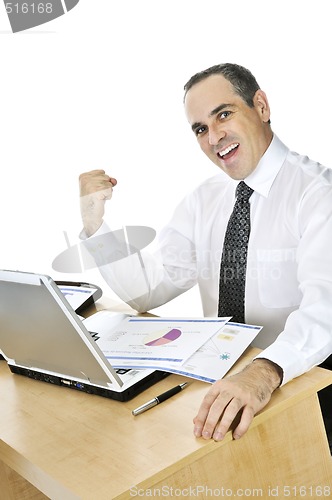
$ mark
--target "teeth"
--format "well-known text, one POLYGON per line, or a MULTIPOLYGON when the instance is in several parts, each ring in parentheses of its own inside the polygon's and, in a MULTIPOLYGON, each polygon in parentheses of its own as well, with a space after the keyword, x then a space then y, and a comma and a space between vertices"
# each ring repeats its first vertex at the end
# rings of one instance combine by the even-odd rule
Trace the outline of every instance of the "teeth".
POLYGON ((224 150, 218 153, 218 156, 222 157, 224 156, 237 147, 238 147, 239 144, 237 143, 235 144, 234 144, 230 146, 224 150))

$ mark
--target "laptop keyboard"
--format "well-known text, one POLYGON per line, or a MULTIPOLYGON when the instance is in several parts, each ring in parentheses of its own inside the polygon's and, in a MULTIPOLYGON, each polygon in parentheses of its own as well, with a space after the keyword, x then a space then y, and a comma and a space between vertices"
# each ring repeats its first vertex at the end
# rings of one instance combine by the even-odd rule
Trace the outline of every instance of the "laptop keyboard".
MULTIPOLYGON (((122 375, 126 374, 127 373, 131 370, 130 368, 126 369, 120 368, 116 368, 115 371, 117 374, 122 375)), ((89 331, 90 334, 92 338, 96 341, 100 338, 97 332, 93 332, 89 331)))

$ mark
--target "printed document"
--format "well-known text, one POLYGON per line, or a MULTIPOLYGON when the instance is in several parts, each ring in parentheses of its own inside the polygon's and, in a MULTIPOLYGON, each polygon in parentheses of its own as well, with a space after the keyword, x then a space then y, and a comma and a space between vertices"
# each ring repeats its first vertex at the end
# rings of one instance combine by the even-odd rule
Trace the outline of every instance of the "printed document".
POLYGON ((150 367, 164 369, 165 366, 180 366, 208 340, 222 330, 229 318, 189 318, 127 317, 106 336, 102 336, 97 343, 99 347, 113 366, 144 368, 150 367))
POLYGON ((234 323, 229 321, 230 318, 173 318, 139 317, 105 311, 100 311, 83 321, 88 329, 101 334, 98 343, 99 347, 115 368, 158 369, 174 373, 211 383, 223 377, 251 343, 261 330, 261 326, 234 323))
POLYGON ((261 330, 263 327, 251 325, 233 323, 229 322, 197 351, 179 368, 174 364, 170 363, 166 371, 186 376, 200 380, 212 383, 226 375, 226 374, 261 330))

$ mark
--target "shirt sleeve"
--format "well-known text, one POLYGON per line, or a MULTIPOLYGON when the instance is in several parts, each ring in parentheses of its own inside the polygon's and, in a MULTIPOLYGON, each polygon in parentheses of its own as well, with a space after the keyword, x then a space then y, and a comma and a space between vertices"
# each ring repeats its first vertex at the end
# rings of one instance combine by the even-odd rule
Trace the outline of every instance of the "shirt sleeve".
POLYGON ((155 251, 151 252, 147 249, 139 250, 140 246, 123 237, 121 231, 111 231, 104 222, 99 229, 92 237, 84 239, 84 232, 81 233, 82 244, 87 253, 87 259, 92 256, 104 279, 114 292, 125 302, 139 312, 145 312, 166 303, 189 289, 197 283, 197 270, 194 245, 192 236, 193 228, 193 216, 189 199, 185 199, 177 208, 170 222, 161 232, 155 247, 155 251))
POLYGON ((304 195, 301 203, 299 215, 299 225, 300 239, 297 251, 298 279, 300 290, 303 296, 299 308, 291 313, 286 322, 284 330, 270 346, 260 353, 259 357, 269 359, 277 364, 283 369, 284 375, 282 384, 304 373, 313 367, 323 362, 332 352, 332 253, 331 249, 332 233, 332 191, 329 184, 319 188, 312 187, 304 195))

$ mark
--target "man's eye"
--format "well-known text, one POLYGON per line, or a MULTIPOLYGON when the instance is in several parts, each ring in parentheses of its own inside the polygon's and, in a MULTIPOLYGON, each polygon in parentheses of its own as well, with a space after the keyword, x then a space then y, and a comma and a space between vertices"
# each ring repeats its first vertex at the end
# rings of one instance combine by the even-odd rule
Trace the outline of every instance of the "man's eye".
POLYGON ((222 120, 227 118, 227 117, 231 115, 231 112, 229 111, 224 111, 219 114, 219 118, 222 120))
POLYGON ((204 126, 202 126, 196 129, 195 130, 195 135, 198 136, 205 132, 206 131, 206 127, 204 126))

